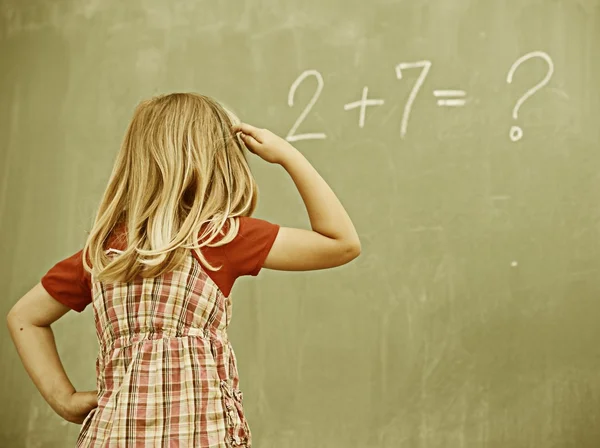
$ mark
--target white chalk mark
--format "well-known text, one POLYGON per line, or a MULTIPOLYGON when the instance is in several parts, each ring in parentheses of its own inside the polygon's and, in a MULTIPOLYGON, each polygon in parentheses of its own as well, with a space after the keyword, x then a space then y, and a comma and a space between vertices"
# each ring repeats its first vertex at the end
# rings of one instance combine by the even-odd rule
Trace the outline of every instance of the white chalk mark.
POLYGON ((570 96, 564 91, 560 89, 556 88, 548 88, 547 90, 557 94, 566 99, 570 99, 570 96))
POLYGON ((400 63, 395 67, 397 79, 403 79, 402 71, 407 69, 420 68, 422 69, 420 74, 410 94, 404 109, 401 126, 401 138, 406 137, 408 123, 412 109, 412 107, 421 88, 429 72, 433 62, 426 60, 410 63, 400 63))
POLYGON ((514 125, 513 125, 510 130, 509 136, 510 136, 511 141, 516 142, 522 139, 522 138, 524 134, 522 128, 518 126, 514 125))
POLYGON ((462 90, 434 90, 433 93, 435 97, 462 97, 466 96, 466 92, 462 90))
POLYGON ((466 105, 466 99, 463 98, 466 96, 466 91, 462 90, 434 90, 433 95, 437 98, 442 98, 437 100, 437 105, 443 107, 460 107, 466 105))
POLYGON ((460 107, 465 105, 466 104, 466 100, 460 99, 448 99, 444 100, 438 100, 437 103, 438 106, 447 107, 460 107))
POLYGON ((507 77, 507 81, 510 85, 513 81, 514 74, 519 66, 526 61, 533 58, 542 58, 548 63, 549 69, 544 79, 526 92, 518 101, 513 110, 513 118, 517 119, 519 110, 525 101, 546 85, 548 84, 554 72, 554 65, 552 60, 548 54, 540 51, 536 51, 525 55, 517 60, 510 69, 507 77))
POLYGON ((368 88, 366 85, 363 89, 361 100, 350 103, 344 105, 344 110, 348 111, 356 108, 360 108, 359 123, 359 128, 364 128, 365 119, 366 115, 366 108, 369 106, 379 106, 384 104, 384 99, 368 99, 368 88))
POLYGON ((306 70, 295 80, 290 89, 288 96, 288 106, 293 107, 294 105, 294 98, 296 90, 301 83, 309 76, 314 76, 317 80, 317 88, 315 93, 294 124, 286 136, 286 141, 293 142, 301 140, 320 139, 325 139, 326 135, 323 133, 312 133, 296 134, 297 129, 305 119, 318 99, 322 91, 324 84, 323 76, 316 70, 306 70))
MULTIPOLYGON (((554 72, 554 65, 553 61, 549 55, 542 51, 536 51, 527 54, 518 59, 511 67, 507 76, 507 83, 512 84, 514 75, 516 71, 522 64, 530 59, 536 58, 540 58, 547 62, 548 66, 548 70, 544 79, 528 90, 525 94, 520 97, 515 106, 512 113, 513 119, 518 119, 518 114, 520 109, 525 102, 542 88, 548 84, 551 79, 554 72)), ((518 126, 512 126, 509 134, 512 141, 515 142, 519 140, 523 137, 523 130, 518 126)))
POLYGON ((518 262, 517 261, 513 261, 511 264, 512 267, 516 267, 518 266, 518 262))

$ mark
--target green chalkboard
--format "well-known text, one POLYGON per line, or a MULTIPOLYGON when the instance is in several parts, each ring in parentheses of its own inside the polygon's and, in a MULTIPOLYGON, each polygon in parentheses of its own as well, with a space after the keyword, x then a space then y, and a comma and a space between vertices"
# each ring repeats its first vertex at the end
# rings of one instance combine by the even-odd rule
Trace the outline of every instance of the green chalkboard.
MULTIPOLYGON (((257 448, 583 448, 600 446, 600 2, 596 0, 415 0, 195 1, 3 0, 0 4, 0 265, 4 313, 57 261, 81 248, 132 111, 141 98, 172 91, 194 91, 217 97, 253 125, 267 127, 292 141, 327 179, 349 211, 362 238, 362 255, 346 267, 314 273, 263 272, 258 279, 242 279, 233 290, 234 315, 229 333, 237 355, 248 418, 257 448)), ((61 447, 73 445, 80 427, 62 422, 39 397, 20 363, 4 325, 0 330, 0 447, 61 447)), ((78 389, 93 389, 96 341, 90 308, 81 315, 69 313, 54 326, 59 350, 69 375, 78 389)), ((298 194, 283 169, 251 159, 261 192, 257 216, 288 226, 310 226, 298 194)))

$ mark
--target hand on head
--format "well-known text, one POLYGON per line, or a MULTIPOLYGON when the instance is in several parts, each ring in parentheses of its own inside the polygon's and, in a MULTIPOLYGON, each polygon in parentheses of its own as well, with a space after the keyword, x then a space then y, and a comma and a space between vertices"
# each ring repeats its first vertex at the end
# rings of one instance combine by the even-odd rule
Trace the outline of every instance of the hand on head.
POLYGON ((257 155, 267 162, 281 164, 285 158, 294 148, 287 141, 266 129, 258 128, 246 123, 240 123, 232 127, 233 132, 238 133, 248 150, 257 155))

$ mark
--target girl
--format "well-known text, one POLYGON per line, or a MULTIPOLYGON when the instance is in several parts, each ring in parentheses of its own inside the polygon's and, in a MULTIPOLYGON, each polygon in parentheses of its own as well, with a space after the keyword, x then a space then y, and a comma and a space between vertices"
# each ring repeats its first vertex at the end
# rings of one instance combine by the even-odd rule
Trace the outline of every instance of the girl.
POLYGON ((336 196, 307 160, 292 145, 269 131, 241 123, 213 99, 197 94, 169 94, 141 102, 129 126, 84 249, 53 266, 37 285, 16 303, 7 317, 10 333, 27 372, 48 404, 66 421, 82 424, 77 447, 251 447, 251 434, 243 408, 235 355, 226 335, 232 312, 230 292, 236 279, 244 275, 256 276, 262 268, 293 271, 324 269, 346 264, 360 254, 360 242, 353 224, 336 196), (251 217, 257 203, 257 188, 245 157, 244 146, 267 162, 279 164, 290 174, 306 206, 313 231, 284 227, 251 217), (59 359, 50 325, 71 309, 80 312, 91 302, 100 349, 96 360, 97 391, 77 392, 70 382, 59 359))

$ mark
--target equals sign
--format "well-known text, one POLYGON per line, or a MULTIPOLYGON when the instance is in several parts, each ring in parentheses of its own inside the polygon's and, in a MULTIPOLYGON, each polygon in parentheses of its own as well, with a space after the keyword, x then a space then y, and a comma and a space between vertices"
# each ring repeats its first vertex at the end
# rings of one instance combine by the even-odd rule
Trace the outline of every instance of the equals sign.
POLYGON ((447 107, 460 107, 466 105, 466 99, 464 99, 466 92, 462 90, 434 90, 433 93, 436 98, 438 98, 437 103, 438 106, 447 107))

